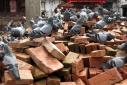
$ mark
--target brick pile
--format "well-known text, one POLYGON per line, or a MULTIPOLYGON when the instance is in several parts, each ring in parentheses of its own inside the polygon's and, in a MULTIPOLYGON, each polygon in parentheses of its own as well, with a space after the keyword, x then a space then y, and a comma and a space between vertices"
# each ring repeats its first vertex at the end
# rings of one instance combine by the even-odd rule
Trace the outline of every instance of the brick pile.
MULTIPOLYGON (((5 71, 3 76, 2 77, 2 82, 6 85, 126 85, 127 79, 126 81, 127 75, 127 65, 121 68, 104 69, 103 71, 101 68, 101 64, 113 58, 111 56, 116 54, 116 50, 112 49, 117 45, 122 43, 126 41, 121 39, 117 39, 114 41, 110 41, 103 43, 99 43, 91 42, 89 41, 89 37, 86 37, 86 35, 82 35, 85 31, 81 29, 81 35, 79 35, 71 37, 68 41, 62 39, 60 40, 57 38, 62 35, 60 31, 57 37, 57 34, 55 37, 38 38, 31 41, 29 38, 21 40, 17 42, 11 42, 10 45, 17 58, 19 70, 20 77, 21 79, 17 81, 13 79, 12 75, 7 71, 5 71)), ((68 28, 66 27, 69 25, 65 24, 65 32, 68 28)))

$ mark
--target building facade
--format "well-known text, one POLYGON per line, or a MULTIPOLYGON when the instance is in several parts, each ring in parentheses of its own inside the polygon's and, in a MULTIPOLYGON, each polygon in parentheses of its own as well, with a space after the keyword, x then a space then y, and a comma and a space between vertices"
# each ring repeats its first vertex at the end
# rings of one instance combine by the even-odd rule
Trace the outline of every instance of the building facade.
POLYGON ((127 0, 119 0, 121 1, 120 5, 121 3, 121 13, 122 15, 127 17, 127 0))
POLYGON ((51 17, 53 15, 54 11, 54 10, 61 2, 61 0, 25 0, 25 6, 26 10, 24 11, 27 13, 25 13, 28 18, 35 18, 36 16, 40 16, 43 11, 47 12, 46 13, 46 16, 49 17, 51 17))
POLYGON ((61 3, 61 0, 0 0, 0 16, 4 15, 7 16, 11 14, 18 15, 25 15, 29 18, 41 15, 41 12, 45 10, 47 12, 47 16, 51 16, 52 15, 54 10, 57 6, 57 5, 61 3))
POLYGON ((34 18, 41 15, 41 14, 44 10, 46 12, 46 16, 49 17, 53 15, 54 11, 54 10, 57 6, 58 5, 61 3, 61 0, 0 0, 0 27, 1 25, 5 25, 7 24, 9 20, 14 19, 14 18, 17 19, 23 16, 26 16, 28 20, 32 18, 34 18))
POLYGON ((113 9, 116 11, 120 12, 121 15, 127 17, 127 0, 114 0, 113 5, 113 9))

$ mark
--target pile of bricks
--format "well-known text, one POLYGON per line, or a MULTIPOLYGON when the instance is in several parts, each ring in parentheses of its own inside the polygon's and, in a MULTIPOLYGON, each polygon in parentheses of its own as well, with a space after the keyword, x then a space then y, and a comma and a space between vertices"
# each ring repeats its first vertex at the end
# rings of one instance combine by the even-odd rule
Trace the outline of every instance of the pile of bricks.
MULTIPOLYGON (((14 80, 12 75, 8 72, 10 71, 5 71, 3 76, 2 77, 2 81, 3 85, 126 85, 127 79, 126 81, 127 75, 127 65, 126 65, 121 68, 103 69, 102 71, 101 67, 102 63, 103 63, 113 58, 111 57, 116 54, 116 50, 112 48, 115 47, 119 44, 120 44, 126 41, 122 38, 120 38, 120 37, 113 41, 109 41, 104 43, 100 43, 90 42, 88 37, 85 35, 83 35, 85 31, 84 32, 84 27, 83 30, 81 28, 81 34, 72 37, 67 41, 59 38, 63 35, 62 31, 58 31, 58 32, 55 37, 37 38, 33 40, 32 41, 28 38, 22 40, 11 42, 9 44, 17 58, 18 66, 19 68, 20 80, 14 80)), ((66 30, 68 26, 67 24, 66 24, 65 23, 66 30)), ((119 31, 113 31, 116 33, 119 31)), ((2 66, 0 63, 0 67, 2 66)))

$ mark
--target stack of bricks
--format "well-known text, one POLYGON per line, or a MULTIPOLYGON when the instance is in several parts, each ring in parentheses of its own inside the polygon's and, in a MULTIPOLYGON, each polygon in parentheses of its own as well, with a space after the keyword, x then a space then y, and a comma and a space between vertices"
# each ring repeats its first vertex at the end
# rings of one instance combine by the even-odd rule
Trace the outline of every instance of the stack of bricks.
MULTIPOLYGON (((4 85, 126 85, 127 79, 126 81, 127 75, 127 65, 121 68, 117 69, 118 68, 106 69, 102 70, 101 67, 102 63, 103 63, 111 59, 112 59, 111 55, 115 55, 116 50, 107 46, 114 46, 120 43, 124 42, 124 40, 110 41, 103 44, 104 43, 99 43, 91 42, 89 41, 89 37, 85 37, 87 36, 82 34, 85 33, 84 27, 82 27, 80 35, 71 37, 69 41, 61 40, 54 40, 58 38, 54 37, 42 38, 37 38, 32 40, 32 42, 29 38, 16 42, 12 42, 9 44, 17 58, 18 66, 19 68, 20 80, 14 80, 12 76, 13 75, 10 75, 9 71, 5 71, 3 76, 2 77, 2 83, 4 83, 4 85)), ((60 30, 58 34, 60 36, 62 36, 64 30, 60 30)), ((65 23, 65 32, 68 28, 67 27, 71 24, 69 24, 65 23)))
POLYGON ((106 56, 106 50, 104 45, 100 45, 99 43, 90 43, 86 45, 86 46, 89 51, 90 52, 86 54, 86 53, 83 54, 72 52, 68 49, 68 44, 66 44, 61 41, 53 43, 52 39, 48 40, 49 38, 48 39, 40 41, 41 42, 42 42, 39 47, 38 45, 33 47, 32 43, 30 41, 27 45, 28 48, 24 48, 23 51, 21 49, 21 53, 19 50, 15 49, 14 52, 17 58, 19 70, 20 77, 21 79, 17 81, 13 79, 13 77, 8 73, 10 72, 6 71, 4 73, 4 78, 3 83, 6 85, 111 85, 113 84, 120 85, 118 84, 123 85, 126 80, 122 82, 121 81, 126 78, 124 77, 126 76, 122 76, 126 74, 126 66, 123 68, 117 70, 116 68, 111 68, 113 69, 102 71, 104 70, 100 69, 100 65, 104 62, 112 58, 110 57, 112 56, 106 56))

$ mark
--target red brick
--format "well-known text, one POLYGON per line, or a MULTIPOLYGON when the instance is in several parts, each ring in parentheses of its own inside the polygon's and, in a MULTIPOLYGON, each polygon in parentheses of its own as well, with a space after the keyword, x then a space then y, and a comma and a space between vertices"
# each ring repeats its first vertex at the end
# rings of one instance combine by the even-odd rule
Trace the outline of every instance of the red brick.
POLYGON ((105 50, 105 47, 107 46, 103 45, 100 44, 99 46, 99 50, 105 50))
POLYGON ((74 82, 61 82, 60 85, 76 85, 76 83, 74 82))
POLYGON ((125 80, 124 80, 120 83, 114 84, 117 85, 127 85, 127 79, 125 80))
POLYGON ((90 64, 90 68, 100 68, 101 64, 111 59, 111 56, 106 56, 98 58, 90 57, 89 60, 90 64))
POLYGON ((74 43, 80 43, 78 44, 84 43, 82 44, 88 43, 88 40, 89 38, 85 36, 77 36, 76 38, 75 36, 74 43))
POLYGON ((79 78, 76 82, 76 85, 87 85, 80 79, 79 78))
POLYGON ((70 41, 73 42, 74 42, 74 41, 77 36, 72 36, 71 38, 70 36, 70 41))
POLYGON ((34 78, 35 79, 39 79, 47 77, 47 74, 46 74, 38 68, 37 67, 33 67, 35 68, 31 71, 34 78))
POLYGON ((73 63, 78 59, 79 55, 79 54, 72 52, 68 52, 70 53, 66 56, 64 61, 62 62, 66 65, 70 65, 69 66, 73 64, 71 63, 73 63))
POLYGON ((79 44, 74 43, 70 42, 69 44, 68 42, 68 47, 70 51, 78 53, 80 52, 80 48, 79 44))
POLYGON ((126 79, 127 79, 127 65, 122 66, 124 67, 119 68, 119 72, 121 73, 123 78, 126 79))
POLYGON ((79 57, 83 59, 84 65, 84 67, 89 67, 89 60, 90 56, 88 55, 79 54, 81 55, 79 57))
POLYGON ((10 76, 9 72, 5 72, 4 76, 5 78, 5 85, 22 85, 26 84, 25 85, 34 83, 33 82, 33 78, 30 70, 19 70, 20 80, 15 80, 10 76))
POLYGON ((88 83, 88 68, 85 68, 81 73, 80 71, 79 78, 82 79, 87 85, 88 83))
POLYGON ((84 35, 85 31, 85 27, 81 27, 80 31, 80 35, 84 35))
POLYGON ((85 44, 86 49, 86 53, 88 53, 88 54, 92 52, 90 51, 98 50, 99 49, 99 45, 101 44, 97 43, 90 43, 86 45, 85 44))
POLYGON ((71 68, 62 68, 64 69, 60 70, 60 73, 58 73, 62 75, 65 82, 68 82, 72 80, 71 76, 72 78, 71 72, 71 68))
POLYGON ((68 45, 69 50, 73 52, 75 51, 75 43, 69 42, 68 45))
POLYGON ((47 80, 47 85, 60 85, 60 79, 56 77, 48 77, 47 80))
POLYGON ((25 62, 21 60, 17 59, 19 69, 22 70, 31 70, 31 72, 34 68, 32 65, 25 62))
POLYGON ((82 70, 83 72, 84 68, 83 59, 82 58, 78 58, 77 60, 72 63, 72 73, 76 75, 79 75, 82 70))
POLYGON ((28 44, 30 40, 29 38, 21 40, 17 41, 14 41, 9 44, 12 48, 23 48, 28 47, 28 44))
POLYGON ((38 47, 36 48, 31 48, 27 49, 27 52, 32 58, 39 68, 46 73, 49 74, 63 68, 63 65, 56 59, 55 59, 50 55, 48 53, 43 47, 38 47))
POLYGON ((31 60, 30 56, 24 53, 15 53, 16 57, 21 60, 26 62, 30 62, 31 60))
POLYGON ((46 39, 44 39, 46 40, 42 42, 44 47, 45 47, 45 48, 51 55, 59 60, 64 60, 65 56, 60 50, 61 49, 59 49, 52 43, 46 39))
POLYGON ((18 64, 18 66, 20 70, 30 70, 31 71, 33 76, 35 79, 42 78, 47 76, 44 72, 37 68, 33 66, 32 65, 18 59, 17 58, 18 64))
POLYGON ((84 82, 87 84, 88 84, 88 68, 85 68, 82 72, 81 71, 79 75, 72 74, 72 80, 75 81, 79 79, 79 78, 84 82))
POLYGON ((69 51, 68 47, 66 46, 62 43, 57 43, 59 44, 55 44, 58 49, 62 52, 64 53, 68 53, 69 51))
POLYGON ((16 81, 16 84, 32 84, 33 82, 33 78, 32 74, 30 70, 19 70, 19 74, 21 79, 21 81, 16 81))
POLYGON ((32 85, 47 85, 46 82, 46 80, 41 80, 36 82, 32 85))
POLYGON ((106 55, 106 51, 104 50, 95 50, 97 51, 93 51, 90 53, 91 57, 104 57, 106 55))
POLYGON ((85 44, 80 44, 80 50, 82 54, 86 54, 85 44))
MULTIPOLYGON (((36 38, 32 40, 29 44, 31 46, 40 46, 45 39, 43 38, 45 37, 40 37, 42 38, 36 38)), ((54 42, 55 40, 55 38, 53 37, 47 37, 45 38, 51 42, 54 42)))
POLYGON ((90 51, 94 51, 93 50, 92 46, 88 44, 89 45, 85 45, 86 50, 86 54, 88 54, 92 52, 90 51))
POLYGON ((113 41, 108 41, 105 43, 103 43, 110 46, 117 45, 121 44, 127 41, 125 40, 115 40, 115 42, 113 41))
POLYGON ((117 68, 112 68, 114 69, 107 70, 107 71, 100 74, 94 77, 89 79, 89 81, 90 85, 112 85, 116 83, 121 81, 123 79, 121 75, 118 71, 117 68))
POLYGON ((101 69, 95 68, 89 68, 89 74, 90 78, 91 78, 103 72, 101 69))

